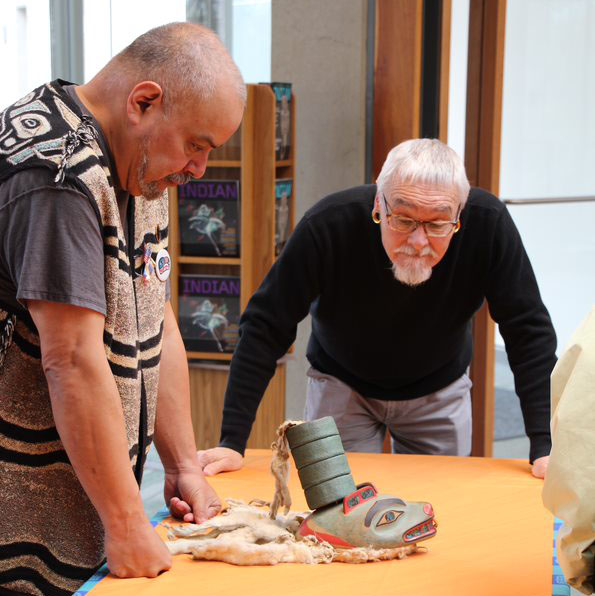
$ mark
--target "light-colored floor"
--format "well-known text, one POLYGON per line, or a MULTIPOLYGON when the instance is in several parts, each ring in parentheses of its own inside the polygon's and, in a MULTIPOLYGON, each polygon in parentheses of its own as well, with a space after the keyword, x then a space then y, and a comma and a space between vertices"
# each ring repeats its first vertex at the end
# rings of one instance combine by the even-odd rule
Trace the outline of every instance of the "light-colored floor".
POLYGON ((141 488, 141 494, 146 514, 150 518, 161 509, 165 506, 163 495, 164 475, 164 470, 156 450, 153 445, 146 461, 141 488))
POLYGON ((525 436, 504 440, 494 441, 493 446, 493 457, 496 458, 521 459, 527 459, 529 454, 529 438, 525 436))

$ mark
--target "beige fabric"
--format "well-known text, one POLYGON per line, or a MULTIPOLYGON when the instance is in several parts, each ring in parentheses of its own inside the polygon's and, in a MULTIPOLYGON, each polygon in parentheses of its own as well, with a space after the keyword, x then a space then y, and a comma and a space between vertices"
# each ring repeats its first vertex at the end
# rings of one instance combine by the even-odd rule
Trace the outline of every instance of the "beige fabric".
POLYGON ((558 362, 552 374, 552 424, 552 451, 543 491, 543 499, 545 506, 564 522, 559 534, 558 545, 558 560, 568 583, 585 594, 592 594, 594 589, 595 523, 595 307, 573 337, 568 348, 558 362))

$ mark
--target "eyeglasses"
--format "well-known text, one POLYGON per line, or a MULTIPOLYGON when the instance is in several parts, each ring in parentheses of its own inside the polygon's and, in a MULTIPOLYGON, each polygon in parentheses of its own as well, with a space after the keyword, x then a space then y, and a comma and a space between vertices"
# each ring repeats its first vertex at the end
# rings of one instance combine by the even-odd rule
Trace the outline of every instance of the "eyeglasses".
POLYGON ((452 232, 456 233, 460 228, 460 221, 459 217, 460 211, 460 205, 454 221, 439 220, 427 221, 419 221, 404 216, 393 214, 390 209, 384 193, 382 195, 385 205, 387 222, 390 229, 398 233, 409 234, 415 231, 420 224, 428 237, 446 237, 452 232))

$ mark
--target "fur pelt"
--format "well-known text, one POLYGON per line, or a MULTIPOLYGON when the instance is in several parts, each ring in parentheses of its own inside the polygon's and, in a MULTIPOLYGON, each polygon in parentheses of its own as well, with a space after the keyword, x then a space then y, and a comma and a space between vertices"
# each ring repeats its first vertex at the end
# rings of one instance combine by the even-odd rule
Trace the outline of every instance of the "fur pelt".
POLYGON ((201 524, 167 525, 169 540, 166 544, 172 555, 189 553, 196 559, 221 561, 237 565, 274 565, 280 563, 306 563, 311 564, 337 562, 356 563, 403 558, 419 549, 415 544, 391 549, 356 548, 350 549, 336 549, 329 543, 310 536, 297 541, 296 534, 303 520, 309 515, 310 511, 300 513, 290 511, 292 501, 288 486, 290 465, 289 460, 290 450, 286 435, 288 429, 301 423, 301 421, 286 421, 277 429, 276 438, 271 447, 273 452, 271 471, 275 479, 275 493, 271 503, 256 499, 247 504, 240 500, 227 498, 227 507, 221 514, 201 524), (277 513, 282 506, 285 514, 277 513))
POLYGON ((415 545, 391 549, 356 548, 352 549, 336 549, 328 543, 309 536, 302 540, 296 540, 295 533, 309 512, 299 513, 291 512, 271 518, 266 508, 272 504, 256 499, 247 504, 239 500, 227 499, 228 507, 223 513, 201 524, 167 525, 169 542, 166 543, 171 555, 189 553, 196 559, 221 561, 237 565, 274 565, 278 563, 304 563, 308 564, 338 562, 357 563, 402 558, 418 549, 415 545))

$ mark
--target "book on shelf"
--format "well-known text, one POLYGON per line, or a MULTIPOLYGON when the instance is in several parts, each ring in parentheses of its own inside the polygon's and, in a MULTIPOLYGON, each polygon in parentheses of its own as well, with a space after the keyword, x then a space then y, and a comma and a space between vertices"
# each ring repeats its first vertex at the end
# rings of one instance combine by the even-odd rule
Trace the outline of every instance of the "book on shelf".
POLYGON ((178 305, 179 327, 187 351, 214 353, 232 353, 239 339, 240 295, 240 278, 236 276, 190 275, 181 274, 179 278, 179 300, 178 305))
POLYGON ((292 193, 293 179, 277 179, 275 183, 275 256, 278 256, 287 242, 290 232, 290 203, 292 199, 292 193))
POLYGON ((185 256, 224 257, 240 257, 240 186, 238 180, 218 180, 200 179, 178 186, 178 205, 181 246, 181 254, 185 256))
POLYGON ((292 87, 291 83, 272 82, 270 85, 275 95, 276 102, 275 117, 275 156, 277 160, 284 160, 289 159, 291 140, 291 111, 290 106, 292 95, 292 87))

